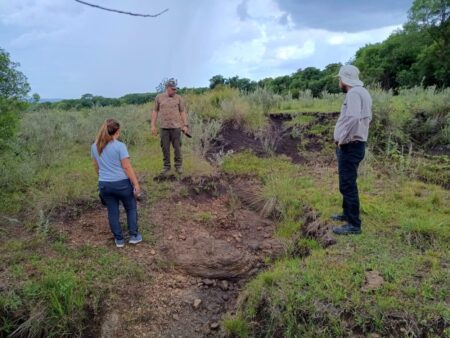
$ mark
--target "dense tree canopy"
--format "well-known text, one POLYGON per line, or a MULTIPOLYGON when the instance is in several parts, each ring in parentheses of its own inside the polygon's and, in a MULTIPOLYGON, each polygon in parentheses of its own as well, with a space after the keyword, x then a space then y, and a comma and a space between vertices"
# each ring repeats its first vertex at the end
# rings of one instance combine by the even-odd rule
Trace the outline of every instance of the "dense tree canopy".
POLYGON ((18 113, 26 104, 25 99, 30 89, 30 87, 25 76, 18 70, 19 64, 11 61, 9 54, 0 47, 0 150, 4 149, 8 140, 15 132, 19 118, 18 113))
POLYGON ((30 87, 25 76, 18 70, 19 64, 11 61, 10 56, 4 49, 0 48, 0 97, 4 99, 24 99, 30 90, 30 87))

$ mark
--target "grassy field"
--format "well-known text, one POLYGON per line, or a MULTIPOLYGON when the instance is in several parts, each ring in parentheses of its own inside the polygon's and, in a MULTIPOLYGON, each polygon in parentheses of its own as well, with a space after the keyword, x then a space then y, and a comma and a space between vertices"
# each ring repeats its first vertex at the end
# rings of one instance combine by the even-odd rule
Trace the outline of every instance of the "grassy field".
MULTIPOLYGON (((237 315, 225 318, 224 325, 230 335, 241 336, 331 337, 373 333, 389 336, 450 336, 450 254, 450 161, 448 155, 450 140, 450 92, 416 89, 400 92, 398 96, 375 89, 372 93, 374 100, 374 116, 368 153, 360 171, 360 185, 364 233, 360 236, 339 238, 336 245, 323 249, 315 239, 299 238, 296 244, 310 252, 306 257, 294 257, 289 255, 271 263, 271 267, 251 280, 241 295, 237 315), (370 273, 382 278, 381 284, 375 289, 365 288, 370 273)), ((103 304, 115 296, 115 286, 146 277, 140 262, 131 261, 113 250, 86 245, 80 250, 71 249, 64 235, 52 226, 66 209, 76 216, 97 205, 96 178, 89 155, 89 147, 101 122, 110 117, 117 118, 123 126, 122 139, 128 144, 132 160, 148 197, 140 212, 144 213, 155 201, 168 195, 172 183, 157 184, 152 179, 162 167, 159 140, 150 136, 148 120, 152 104, 72 111, 45 110, 25 112, 17 135, 0 156, 0 335, 59 337, 65 335, 83 336, 86 331, 95 332, 103 304)), ((280 213, 276 232, 282 238, 296 238, 305 220, 305 209, 313 209, 325 222, 332 213, 339 211, 340 201, 335 163, 325 165, 312 161, 298 166, 285 157, 273 156, 262 158, 248 152, 223 154, 217 166, 213 166, 204 159, 210 141, 219 131, 224 122, 233 121, 255 136, 265 132, 269 113, 338 112, 343 96, 324 94, 322 99, 313 98, 307 93, 302 93, 298 101, 262 90, 246 95, 227 88, 219 88, 204 94, 187 96, 193 136, 184 146, 185 175, 208 175, 218 171, 257 178, 262 184, 262 198, 273 201, 280 213)), ((301 134, 313 120, 309 115, 295 114, 287 124, 301 134)), ((332 133, 332 125, 312 125, 308 131, 322 137, 332 133)), ((152 221, 143 219, 140 225, 147 240, 152 241, 152 221)), ((332 158, 333 146, 323 147, 321 155, 332 158)))

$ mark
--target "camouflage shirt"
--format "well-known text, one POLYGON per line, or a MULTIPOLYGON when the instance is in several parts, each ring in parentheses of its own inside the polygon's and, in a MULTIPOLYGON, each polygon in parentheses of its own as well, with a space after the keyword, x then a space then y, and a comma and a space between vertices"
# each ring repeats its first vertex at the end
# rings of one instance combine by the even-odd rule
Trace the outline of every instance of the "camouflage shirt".
POLYGON ((155 99, 154 112, 155 110, 158 114, 161 129, 162 128, 180 128, 184 125, 181 117, 181 112, 185 111, 185 106, 183 98, 179 95, 175 94, 175 95, 171 97, 166 93, 158 94, 155 99))

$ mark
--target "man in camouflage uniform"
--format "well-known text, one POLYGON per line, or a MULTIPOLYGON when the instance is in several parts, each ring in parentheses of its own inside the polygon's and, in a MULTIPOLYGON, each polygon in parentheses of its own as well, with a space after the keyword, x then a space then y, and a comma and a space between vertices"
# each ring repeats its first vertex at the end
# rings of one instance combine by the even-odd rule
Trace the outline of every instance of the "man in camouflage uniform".
POLYGON ((181 136, 181 132, 188 133, 189 129, 187 115, 183 98, 176 93, 177 89, 177 82, 173 79, 169 79, 165 85, 166 91, 156 96, 155 100, 154 109, 151 115, 151 131, 153 135, 158 135, 156 124, 159 117, 160 130, 161 146, 163 154, 163 163, 164 167, 161 173, 163 175, 167 174, 171 169, 170 154, 170 145, 172 144, 175 153, 174 160, 177 174, 182 174, 181 136))

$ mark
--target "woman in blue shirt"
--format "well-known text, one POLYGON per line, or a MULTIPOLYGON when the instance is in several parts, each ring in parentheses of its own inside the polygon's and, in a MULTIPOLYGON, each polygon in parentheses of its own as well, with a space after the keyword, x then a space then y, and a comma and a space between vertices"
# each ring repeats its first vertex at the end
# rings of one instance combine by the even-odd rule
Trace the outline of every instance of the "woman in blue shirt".
POLYGON ((138 231, 137 218, 137 207, 136 198, 140 195, 141 191, 140 186, 130 161, 126 145, 118 140, 120 133, 120 125, 115 119, 108 119, 103 123, 98 132, 95 143, 91 147, 91 154, 95 169, 99 177, 98 185, 101 196, 105 202, 108 210, 108 217, 111 230, 115 238, 115 243, 117 247, 123 247, 125 243, 119 219, 119 201, 121 201, 126 211, 129 235, 129 244, 136 244, 142 241, 142 237, 138 231))

